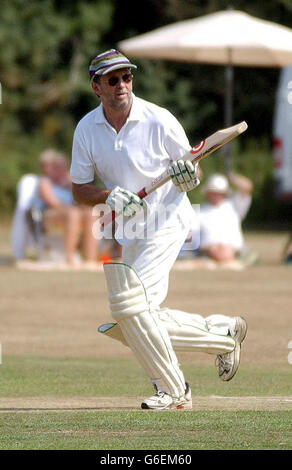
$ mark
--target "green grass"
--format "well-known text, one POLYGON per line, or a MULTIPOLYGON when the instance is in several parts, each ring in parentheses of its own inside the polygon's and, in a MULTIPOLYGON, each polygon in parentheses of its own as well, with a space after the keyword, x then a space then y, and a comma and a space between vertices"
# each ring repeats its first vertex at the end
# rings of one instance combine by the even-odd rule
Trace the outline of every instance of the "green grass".
MULTIPOLYGON (((20 358, 16 356, 3 356, 3 363, 0 367, 0 397, 22 397, 45 396, 117 396, 122 395, 139 396, 153 392, 143 371, 134 359, 116 359, 54 358, 27 356, 20 358)), ((236 376, 231 382, 225 383, 218 379, 217 370, 211 360, 210 365, 185 364, 182 368, 187 379, 191 382, 193 395, 253 396, 286 395, 291 395, 291 365, 273 368, 242 365, 236 376)))
MULTIPOLYGON (((291 449, 291 411, 179 411, 149 412, 140 410, 134 411, 89 411, 83 410, 53 411, 0 411, 0 449, 43 449, 134 450, 146 450, 243 449, 291 449)), ((16 356, 4 356, 0 370, 1 388, 0 397, 43 397, 114 396, 122 395, 135 396, 146 396, 151 392, 151 388, 141 369, 134 360, 124 359, 107 359, 53 358, 26 356, 20 358, 16 356)), ((216 369, 211 365, 202 365, 188 364, 183 367, 185 375, 192 381, 193 401, 196 395, 249 396, 286 395, 290 393, 290 371, 289 366, 273 370, 269 368, 242 366, 236 377, 229 383, 219 382, 216 369)))
POLYGON ((176 412, 168 411, 159 413, 138 411, 136 412, 74 412, 31 414, 27 413, 15 414, 0 414, 0 449, 7 449, 105 449, 110 450, 114 449, 141 450, 157 449, 161 450, 170 449, 183 450, 206 449, 289 449, 291 442, 288 437, 289 417, 286 411, 268 412, 254 412, 250 411, 226 412, 213 411, 195 412, 176 412))
MULTIPOLYGON (((245 344, 240 369, 232 381, 225 384, 219 380, 212 356, 205 356, 203 364, 196 356, 193 363, 181 361, 185 377, 192 384, 194 411, 164 412, 156 413, 138 409, 140 401, 133 400, 137 405, 137 411, 130 411, 130 406, 122 411, 98 411, 103 397, 113 397, 116 409, 117 396, 146 397, 152 393, 151 385, 135 359, 108 358, 104 359, 98 356, 100 350, 89 332, 104 319, 106 304, 103 275, 92 273, 24 273, 5 266, 2 270, 2 299, 1 320, 8 319, 6 331, 2 324, 3 363, 0 367, 0 398, 28 398, 27 405, 17 404, 18 411, 0 409, 0 449, 67 449, 128 450, 263 449, 292 449, 291 412, 286 401, 283 406, 273 407, 273 401, 267 402, 267 411, 252 410, 258 401, 251 400, 245 410, 235 411, 235 399, 229 410, 214 410, 206 399, 206 407, 195 406, 197 396, 249 397, 291 396, 291 367, 288 363, 289 317, 291 310, 290 270, 278 266, 280 250, 287 238, 285 234, 251 234, 250 242, 259 252, 263 261, 258 270, 229 275, 224 273, 201 273, 185 277, 180 273, 174 274, 173 291, 170 291, 170 300, 175 308, 177 292, 182 296, 194 295, 193 303, 199 311, 212 310, 218 305, 235 312, 237 304, 247 309, 250 320, 250 341, 245 344), (255 297, 245 299, 236 289, 240 285, 255 297), (46 349, 37 340, 34 345, 30 332, 37 338, 47 338, 46 349), (59 411, 55 396, 66 403, 67 411, 59 411), (79 397, 99 397, 73 403, 68 401, 79 397), (19 355, 27 340, 29 355, 19 355), (56 357, 45 357, 45 350, 53 351, 56 357), (28 397, 43 397, 43 401, 30 401, 28 397), (215 302, 205 303, 211 292, 215 302), (196 287, 195 293, 189 288, 192 281, 196 287), (262 327, 263 319, 268 320, 263 332, 262 327), (12 354, 7 356, 8 345, 12 354), (275 312, 280 312, 275 322, 275 312), (55 340, 54 331, 59 335, 55 340)), ((0 232, 0 255, 9 255, 9 239, 0 232)), ((109 341, 108 349, 116 345, 109 341)))

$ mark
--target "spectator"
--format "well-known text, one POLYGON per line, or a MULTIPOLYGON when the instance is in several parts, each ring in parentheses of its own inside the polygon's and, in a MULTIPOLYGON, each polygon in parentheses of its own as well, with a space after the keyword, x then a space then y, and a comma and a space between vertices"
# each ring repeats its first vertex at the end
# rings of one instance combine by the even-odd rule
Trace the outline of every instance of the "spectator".
MULTIPOLYGON (((36 174, 25 174, 20 179, 17 185, 16 191, 17 195, 17 201, 13 216, 13 219, 11 233, 11 245, 13 257, 18 261, 23 260, 26 256, 28 248, 38 248, 39 254, 41 250, 40 247, 39 232, 40 220, 38 220, 38 224, 34 224, 32 220, 32 211, 35 203, 40 204, 40 202, 37 196, 40 176, 36 174)), ((52 163, 54 159, 54 151, 49 150, 42 153, 40 159, 40 167, 42 175, 45 176, 50 177, 52 170, 52 163)))
MULTIPOLYGON (((226 265, 240 259, 240 256, 243 255, 244 245, 241 223, 250 208, 253 188, 252 182, 247 178, 239 174, 231 173, 226 177, 220 174, 214 174, 208 178, 207 182, 203 188, 203 192, 206 198, 206 202, 202 204, 195 220, 197 227, 193 230, 191 243, 199 245, 196 254, 204 257, 217 263, 226 265), (236 189, 234 193, 231 192, 230 185, 236 189)), ((189 246, 192 248, 189 240, 189 246)))
POLYGON ((243 236, 241 228, 241 222, 246 215, 250 207, 253 187, 250 180, 238 174, 230 173, 227 178, 219 174, 215 174, 208 179, 204 189, 205 196, 208 201, 201 206, 200 215, 200 251, 219 263, 233 260, 237 258, 243 248, 243 236), (238 190, 231 196, 229 189, 229 183, 238 190))
POLYGON ((82 238, 82 249, 84 260, 88 262, 93 262, 97 261, 97 242, 92 233, 92 226, 94 222, 92 215, 92 209, 87 206, 76 206, 73 199, 71 187, 71 181, 68 169, 68 165, 66 157, 63 153, 50 149, 43 152, 40 157, 40 162, 43 174, 39 181, 38 190, 38 195, 34 202, 34 206, 37 206, 43 213, 43 221, 45 229, 49 229, 52 226, 60 226, 63 230, 65 256, 66 262, 70 264, 74 262, 74 255, 78 247, 80 239, 82 238))

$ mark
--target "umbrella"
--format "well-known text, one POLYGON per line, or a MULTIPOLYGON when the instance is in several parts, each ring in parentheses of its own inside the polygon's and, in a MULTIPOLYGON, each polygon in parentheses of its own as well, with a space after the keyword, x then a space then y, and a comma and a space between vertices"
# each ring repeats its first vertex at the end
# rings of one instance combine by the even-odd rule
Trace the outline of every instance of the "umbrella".
MULTIPOLYGON (((197 18, 175 23, 138 36, 130 39, 119 42, 118 46, 126 55, 148 58, 164 59, 178 61, 225 65, 226 92, 225 97, 225 124, 228 128, 232 123, 233 77, 233 66, 274 67, 281 67, 292 64, 292 30, 287 27, 253 17, 246 13, 235 10, 226 10, 197 18)), ((229 146, 226 162, 228 169, 230 166, 230 148, 229 146)))

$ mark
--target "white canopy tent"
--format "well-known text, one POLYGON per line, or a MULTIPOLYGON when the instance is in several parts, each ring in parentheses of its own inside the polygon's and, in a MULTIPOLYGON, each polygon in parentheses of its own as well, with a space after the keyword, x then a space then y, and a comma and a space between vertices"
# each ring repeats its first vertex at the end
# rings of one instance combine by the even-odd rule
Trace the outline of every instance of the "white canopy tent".
MULTIPOLYGON (((118 48, 129 56, 199 63, 217 64, 226 65, 225 126, 232 126, 233 78, 233 66, 272 67, 281 67, 292 64, 292 29, 284 26, 253 17, 246 13, 234 10, 227 10, 169 25, 124 41, 119 42, 118 48)), ((229 154, 226 160, 231 160, 229 154)))

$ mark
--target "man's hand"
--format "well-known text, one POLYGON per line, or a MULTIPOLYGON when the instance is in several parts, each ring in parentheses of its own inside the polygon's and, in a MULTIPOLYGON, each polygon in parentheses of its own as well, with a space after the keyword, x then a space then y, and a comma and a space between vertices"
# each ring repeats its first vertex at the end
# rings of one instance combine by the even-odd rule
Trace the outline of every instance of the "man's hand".
POLYGON ((183 161, 185 160, 176 160, 171 166, 171 178, 173 182, 177 188, 179 192, 187 192, 197 187, 200 183, 196 170, 197 164, 194 166, 190 160, 183 161))
POLYGON ((230 184, 236 188, 242 195, 251 195, 253 191, 253 184, 251 180, 244 176, 236 173, 230 172, 227 175, 228 180, 230 184))
POLYGON ((118 214, 122 214, 129 217, 134 215, 140 211, 142 211, 144 206, 144 201, 136 194, 132 192, 117 186, 115 189, 111 191, 108 197, 105 202, 118 214))

